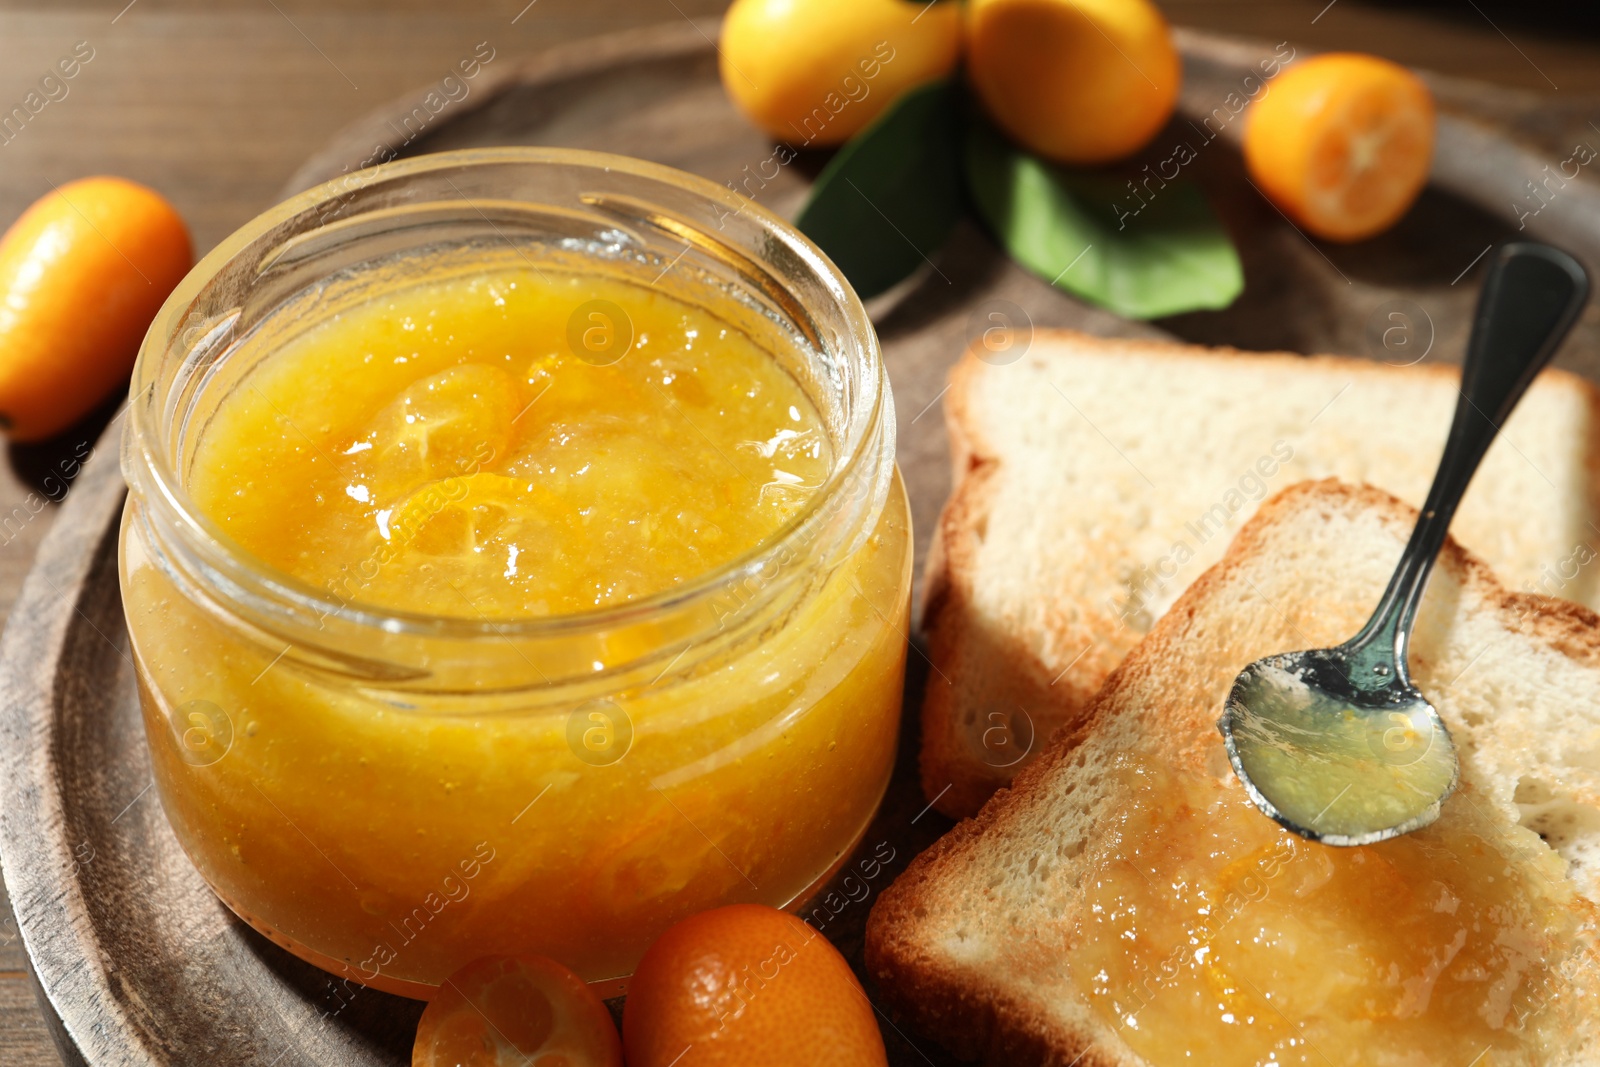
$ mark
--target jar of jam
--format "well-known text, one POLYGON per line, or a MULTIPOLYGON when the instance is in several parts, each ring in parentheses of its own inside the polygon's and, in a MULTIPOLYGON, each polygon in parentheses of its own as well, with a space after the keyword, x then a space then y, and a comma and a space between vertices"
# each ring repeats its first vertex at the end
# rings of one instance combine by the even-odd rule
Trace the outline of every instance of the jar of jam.
POLYGON ((352 174, 275 207, 221 244, 179 285, 149 333, 136 370, 123 466, 131 488, 122 530, 121 579, 155 777, 167 818, 201 875, 240 917, 290 951, 336 974, 398 994, 425 997, 453 970, 485 953, 535 952, 560 960, 594 983, 622 981, 655 935, 686 914, 735 901, 799 904, 857 844, 888 783, 899 719, 910 581, 909 517, 893 460, 894 410, 876 339, 859 300, 829 261, 787 223, 719 185, 637 160, 567 150, 493 149, 431 155, 352 174))

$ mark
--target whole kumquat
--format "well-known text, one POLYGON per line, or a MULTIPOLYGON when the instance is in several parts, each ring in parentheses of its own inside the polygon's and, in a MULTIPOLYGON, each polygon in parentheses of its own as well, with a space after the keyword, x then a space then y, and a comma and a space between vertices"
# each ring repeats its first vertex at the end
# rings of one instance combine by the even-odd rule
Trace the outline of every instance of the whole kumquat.
POLYGON ((1139 149, 1157 133, 1173 113, 1181 83, 1181 63, 1166 20, 1149 0, 972 0, 967 6, 968 78, 990 117, 1016 141, 1046 158, 1069 164, 1097 164, 1117 160, 1139 149))
POLYGON ((1244 133, 1244 160, 1254 181, 1279 209, 1309 232, 1333 241, 1350 242, 1365 239, 1393 226, 1415 200, 1426 182, 1431 163, 1435 130, 1435 106, 1427 86, 1415 74, 1392 62, 1363 54, 1331 53, 1304 60, 1281 74, 1252 106, 1244 133))
POLYGON ((719 49, 721 81, 733 102, 749 119, 779 141, 794 148, 840 144, 866 126, 905 90, 950 73, 959 55, 962 31, 958 3, 913 3, 908 0, 735 0, 724 19, 719 49))
POLYGON ((614 1024, 603 1002, 577 975, 552 959, 533 956, 486 956, 464 966, 445 981, 419 1020, 411 1067, 622 1067, 622 1050, 614 1024))
POLYGON ((624 1041, 629 1067, 882 1067, 887 1059, 874 1010, 845 960, 818 932, 792 915, 761 905, 733 905, 697 914, 671 927, 647 950, 631 981, 624 1016, 624 1041))
POLYGON ((115 177, 92 177, 65 184, 33 203, 0 239, 0 422, 13 440, 30 441, 48 437, 72 424, 128 380, 141 340, 160 306, 193 263, 189 233, 175 209, 159 194, 141 185, 115 177))

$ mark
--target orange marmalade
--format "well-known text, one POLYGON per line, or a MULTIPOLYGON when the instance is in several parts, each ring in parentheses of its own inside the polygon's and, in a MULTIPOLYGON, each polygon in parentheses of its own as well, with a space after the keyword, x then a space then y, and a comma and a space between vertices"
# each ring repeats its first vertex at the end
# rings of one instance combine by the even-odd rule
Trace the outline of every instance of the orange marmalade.
POLYGON ((189 489, 200 509, 261 561, 319 587, 348 589, 352 600, 421 613, 499 618, 574 613, 647 597, 727 563, 777 531, 824 481, 833 461, 825 427, 800 386, 751 338, 669 294, 602 277, 562 274, 529 266, 451 278, 355 306, 282 347, 220 409, 199 448, 189 489))
POLYGON ((1300 839, 1259 814, 1241 792, 1212 780, 1181 780, 1160 767, 1131 762, 1122 768, 1134 800, 1119 811, 1084 881, 1085 898, 1070 958, 1074 982, 1124 1041, 1152 1065, 1381 1067, 1502 1067, 1560 1062, 1574 1012, 1584 1010, 1570 977, 1594 964, 1576 946, 1584 908, 1564 876, 1563 862, 1528 830, 1499 830, 1480 807, 1486 802, 1465 787, 1449 801, 1435 825, 1371 847, 1337 848, 1300 839))
POLYGON ((753 334, 716 305, 611 273, 503 256, 451 272, 413 265, 363 299, 313 306, 306 325, 285 327, 199 424, 184 478, 195 507, 235 557, 334 605, 322 623, 330 633, 361 613, 383 620, 333 651, 317 651, 268 611, 234 619, 219 592, 174 563, 131 505, 122 540, 125 600, 157 782, 171 824, 202 875, 238 915, 291 951, 337 974, 393 992, 423 997, 459 966, 491 952, 550 955, 594 982, 625 977, 656 934, 689 913, 740 900, 783 906, 800 900, 854 847, 888 783, 898 722, 910 577, 908 516, 898 478, 839 559, 813 561, 801 545, 705 608, 697 632, 670 621, 675 594, 788 533, 839 462, 826 420, 788 368, 783 337, 753 334), (578 659, 525 637, 528 625, 610 611, 618 622, 578 659), (426 660, 392 655, 390 640, 427 640, 468 627, 478 636, 440 641, 426 660), (755 626, 739 616, 784 581, 796 587, 755 626), (657 644, 666 649, 641 672, 629 666, 657 644))

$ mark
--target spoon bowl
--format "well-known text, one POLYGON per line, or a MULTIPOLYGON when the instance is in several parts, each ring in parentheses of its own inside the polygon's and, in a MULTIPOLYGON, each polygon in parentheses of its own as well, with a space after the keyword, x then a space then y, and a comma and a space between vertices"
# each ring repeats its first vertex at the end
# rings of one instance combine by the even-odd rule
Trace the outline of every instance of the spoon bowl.
POLYGON ((1476 311, 1463 370, 1460 396, 1436 477, 1397 567, 1371 618, 1356 636, 1336 647, 1268 656, 1251 664, 1236 678, 1218 722, 1232 766, 1257 808, 1293 832, 1331 845, 1366 846, 1433 823, 1460 778, 1456 748, 1436 708, 1411 681, 1407 661, 1409 639, 1426 583, 1457 507, 1490 444, 1538 372, 1548 363, 1588 299, 1588 279, 1582 267, 1565 252, 1532 241, 1504 244, 1492 259, 1476 311))
POLYGON ((1387 672, 1366 672, 1375 685, 1363 688, 1352 679, 1363 670, 1359 650, 1340 647, 1282 654, 1256 661, 1237 677, 1226 703, 1223 729, 1228 755, 1257 806, 1303 835, 1334 845, 1371 844, 1431 823, 1459 780, 1455 747, 1439 714, 1414 685, 1387 672))

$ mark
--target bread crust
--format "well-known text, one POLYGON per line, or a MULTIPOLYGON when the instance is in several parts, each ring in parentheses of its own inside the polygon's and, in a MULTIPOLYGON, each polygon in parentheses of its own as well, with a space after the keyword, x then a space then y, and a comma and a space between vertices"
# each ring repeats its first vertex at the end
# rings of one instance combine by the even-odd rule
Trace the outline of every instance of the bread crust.
MULTIPOLYGON (((1006 975, 975 975, 939 953, 918 920, 947 895, 949 885, 962 878, 978 844, 1008 821, 1030 813, 1053 810, 1049 781, 1115 709, 1121 690, 1164 669, 1184 653, 1171 636, 1186 633, 1202 607, 1228 585, 1246 560, 1262 554, 1267 531, 1283 516, 1310 507, 1374 512, 1402 543, 1417 519, 1415 509, 1380 489, 1327 479, 1297 483, 1268 499, 1239 532, 1221 560, 1198 577, 1153 629, 1110 675, 1079 717, 1058 730, 1037 758, 1020 770, 1011 786, 998 789, 975 816, 965 819, 915 859, 874 904, 866 928, 866 966, 889 1009, 960 1057, 996 1067, 1030 1064, 1149 1067, 1110 1032, 1063 1031, 1036 1007, 1018 1001, 1005 989, 1006 975)), ((1453 572, 1495 613, 1504 629, 1524 634, 1583 665, 1600 670, 1600 614, 1558 598, 1505 591, 1488 564, 1448 537, 1436 566, 1453 572)), ((1201 725, 1178 718, 1169 728, 1185 735, 1164 749, 1188 773, 1203 773, 1214 740, 1201 725)))
MULTIPOLYGON (((979 633, 974 597, 979 554, 994 499, 1001 489, 1005 459, 997 445, 983 436, 983 421, 973 409, 975 377, 987 368, 975 349, 970 347, 952 369, 944 406, 952 460, 952 491, 937 521, 925 567, 925 597, 921 623, 933 668, 921 708, 920 776, 925 797, 941 812, 955 819, 971 816, 1019 767, 987 763, 973 748, 962 686, 974 668, 964 660, 1004 660, 1004 670, 1035 681, 1030 687, 1044 716, 1069 725, 1087 717, 1090 699, 1120 661, 1121 651, 1104 640, 1104 629, 1091 614, 1047 609, 1044 613, 1051 647, 1086 649, 1065 679, 1051 680, 1053 668, 1038 659, 1029 643, 1006 639, 1006 627, 1023 625, 1002 619, 992 632, 979 633)), ((1426 363, 1400 369, 1360 358, 1216 348, 1134 339, 1108 339, 1061 329, 1036 331, 1034 343, 1093 347, 1100 352, 1192 364, 1195 359, 1248 360, 1267 365, 1333 367, 1355 379, 1402 374, 1453 382, 1460 375, 1454 366, 1426 363)), ((1543 375, 1582 396, 1600 424, 1600 390, 1576 375, 1553 369, 1543 375)), ((1600 441, 1589 441, 1586 457, 1592 493, 1600 491, 1600 441)), ((1553 602, 1533 611, 1535 620, 1563 617, 1553 598, 1541 598, 1553 602)))

